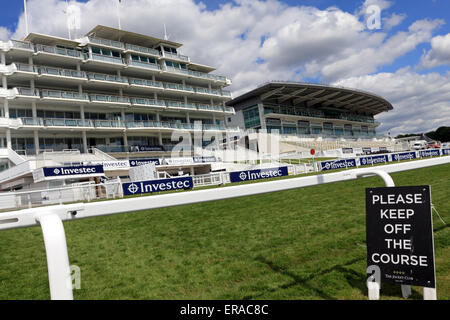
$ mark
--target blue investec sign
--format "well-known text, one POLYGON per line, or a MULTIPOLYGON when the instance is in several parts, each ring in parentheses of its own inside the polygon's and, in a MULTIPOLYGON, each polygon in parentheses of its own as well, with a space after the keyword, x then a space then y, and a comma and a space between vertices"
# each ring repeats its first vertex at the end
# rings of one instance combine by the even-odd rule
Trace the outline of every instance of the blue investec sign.
POLYGON ((129 160, 130 166, 130 167, 134 167, 144 165, 151 163, 153 163, 156 165, 160 165, 160 163, 159 159, 155 158, 156 159, 143 159, 133 160, 129 160))
POLYGON ((244 171, 230 172, 230 182, 238 182, 256 180, 270 178, 286 176, 288 175, 288 167, 280 167, 278 168, 272 168, 264 169, 250 170, 244 171))
POLYGON ((450 155, 450 149, 442 149, 442 154, 445 155, 450 155))
POLYGON ((123 183, 123 191, 124 195, 134 195, 138 194, 159 192, 175 190, 184 189, 189 189, 193 188, 193 181, 192 177, 181 177, 179 178, 163 179, 147 181, 143 181, 128 183, 123 183))
POLYGON ((62 167, 49 167, 43 168, 43 172, 45 177, 71 176, 72 175, 91 175, 100 174, 104 173, 103 165, 93 165, 91 166, 84 166, 62 167))
POLYGON ((393 154, 392 157, 393 161, 400 161, 405 160, 416 159, 416 153, 414 152, 407 152, 405 153, 393 154))
POLYGON ((344 159, 346 160, 330 161, 324 161, 320 163, 320 168, 322 171, 338 169, 343 169, 347 168, 356 167, 356 160, 354 159, 344 159))
POLYGON ((436 150, 428 150, 420 151, 420 157, 422 158, 427 157, 431 157, 440 156, 440 150, 438 149, 434 149, 436 150))
POLYGON ((384 163, 388 162, 388 159, 386 155, 380 155, 382 156, 378 156, 366 157, 360 158, 360 161, 361 165, 370 165, 375 164, 384 163))

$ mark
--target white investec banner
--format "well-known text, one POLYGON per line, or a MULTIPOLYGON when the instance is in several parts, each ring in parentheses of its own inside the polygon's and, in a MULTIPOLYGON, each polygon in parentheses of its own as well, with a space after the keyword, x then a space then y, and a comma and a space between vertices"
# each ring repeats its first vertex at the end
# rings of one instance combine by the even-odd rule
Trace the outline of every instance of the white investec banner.
POLYGON ((129 161, 127 160, 122 160, 124 161, 118 160, 116 161, 107 161, 95 162, 95 164, 102 164, 104 169, 104 171, 126 170, 127 170, 130 168, 129 161))

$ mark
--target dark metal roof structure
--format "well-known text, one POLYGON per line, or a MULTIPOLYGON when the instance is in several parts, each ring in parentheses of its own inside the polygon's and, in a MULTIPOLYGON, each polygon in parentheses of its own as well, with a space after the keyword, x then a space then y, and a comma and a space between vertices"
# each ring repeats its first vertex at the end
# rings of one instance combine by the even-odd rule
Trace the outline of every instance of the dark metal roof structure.
POLYGON ((281 82, 269 82, 257 88, 231 100, 226 103, 229 106, 233 106, 250 99, 260 99, 262 102, 270 104, 278 104, 294 106, 301 105, 310 108, 324 109, 324 108, 342 111, 363 113, 373 115, 393 109, 393 106, 385 99, 371 93, 359 90, 320 84, 303 83, 293 82, 281 82))

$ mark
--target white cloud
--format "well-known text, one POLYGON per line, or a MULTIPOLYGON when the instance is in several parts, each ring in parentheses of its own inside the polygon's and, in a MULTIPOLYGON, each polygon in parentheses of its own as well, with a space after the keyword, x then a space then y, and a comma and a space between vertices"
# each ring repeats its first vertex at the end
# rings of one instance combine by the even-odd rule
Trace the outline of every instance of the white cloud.
POLYGON ((389 112, 380 114, 377 118, 382 124, 377 131, 384 133, 389 132, 393 135, 412 132, 416 133, 432 131, 441 126, 449 125, 450 115, 450 72, 444 75, 433 73, 423 75, 412 72, 410 68, 406 68, 393 73, 384 73, 355 77, 339 81, 335 84, 344 86, 366 90, 379 95, 385 98, 393 104, 394 110, 389 112))
POLYGON ((401 24, 407 16, 405 15, 407 14, 399 14, 393 13, 390 17, 386 18, 388 17, 383 18, 383 25, 382 25, 384 29, 390 30, 395 27, 401 24))
MULTIPOLYGON (((122 2, 120 10, 122 29, 163 38, 165 23, 172 40, 183 43, 182 53, 190 56, 193 61, 217 67, 217 74, 225 75, 233 80, 232 91, 236 96, 266 81, 273 80, 302 80, 309 77, 321 79, 325 82, 341 81, 351 87, 363 87, 367 90, 377 92, 394 102, 396 110, 380 118, 387 120, 381 130, 391 129, 399 132, 411 125, 410 132, 426 127, 435 128, 437 123, 443 122, 441 114, 446 114, 448 120, 448 97, 433 85, 448 89, 449 76, 429 75, 419 75, 408 71, 386 74, 366 75, 376 72, 380 67, 392 64, 395 60, 416 49, 418 45, 432 41, 432 48, 423 59, 424 64, 431 65, 447 63, 449 36, 433 38, 433 33, 444 21, 424 19, 414 22, 405 30, 392 33, 389 29, 400 24, 406 16, 393 13, 383 21, 383 29, 375 31, 368 30, 361 18, 365 16, 365 9, 371 5, 378 5, 382 11, 391 7, 393 2, 384 0, 367 0, 353 14, 333 7, 322 10, 313 7, 288 5, 276 0, 259 1, 255 0, 237 0, 223 5, 213 11, 206 10, 204 3, 197 4, 192 0, 127 0, 122 2), (419 115, 425 107, 428 115, 436 116, 425 121, 419 115), (429 94, 422 88, 428 88, 437 95, 428 98, 429 94), (424 84, 409 87, 408 81, 424 84), (428 102, 438 97, 431 107, 428 102), (402 125, 396 125, 397 118, 402 125), (410 114, 412 120, 406 121, 410 114), (397 90, 391 91, 396 86, 397 90)), ((66 6, 63 0, 28 0, 28 10, 30 18, 30 31, 67 37, 66 17, 63 12, 66 6)), ((78 34, 83 35, 98 24, 117 27, 117 10, 113 0, 90 0, 85 3, 72 2, 80 7, 82 28, 78 34)), ((20 39, 25 33, 23 14, 12 37, 20 39)))
POLYGON ((442 65, 450 65, 450 33, 444 36, 437 36, 431 39, 431 50, 426 53, 422 56, 421 62, 421 66, 427 68, 431 68, 442 65))
POLYGON ((5 41, 9 40, 9 39, 11 35, 10 29, 9 31, 8 29, 4 27, 0 27, 0 41, 5 41))

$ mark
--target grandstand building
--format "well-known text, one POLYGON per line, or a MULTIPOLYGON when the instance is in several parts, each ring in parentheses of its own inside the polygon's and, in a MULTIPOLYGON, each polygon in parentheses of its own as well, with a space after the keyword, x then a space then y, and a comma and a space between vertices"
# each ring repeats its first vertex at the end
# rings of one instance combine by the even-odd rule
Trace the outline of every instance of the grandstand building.
MULTIPOLYGON (((231 84, 231 80, 224 76, 212 74, 215 68, 194 62, 190 58, 180 53, 180 43, 99 25, 79 39, 73 40, 43 34, 31 33, 21 40, 0 41, 0 76, 2 80, 0 91, 0 168, 4 170, 26 162, 35 162, 30 168, 39 168, 37 161, 43 160, 42 154, 46 153, 45 160, 52 160, 51 154, 70 150, 72 162, 77 162, 76 154, 88 154, 95 150, 97 155, 103 155, 92 160, 131 159, 158 155, 166 156, 179 141, 172 141, 171 137, 173 132, 195 132, 222 133, 237 132, 239 128, 231 128, 225 119, 234 114, 234 109, 224 104, 231 99, 231 92, 223 89, 231 84)), ((88 158, 79 156, 79 163, 88 158)))
POLYGON ((280 134, 289 135, 296 135, 307 138, 319 137, 324 138, 342 138, 350 140, 365 139, 373 139, 377 137, 376 128, 381 124, 374 119, 377 114, 394 109, 392 105, 386 100, 376 95, 358 90, 315 84, 288 82, 269 82, 257 88, 227 102, 226 105, 234 108, 236 113, 226 119, 229 125, 247 129, 263 129, 271 132, 276 129, 280 134))

